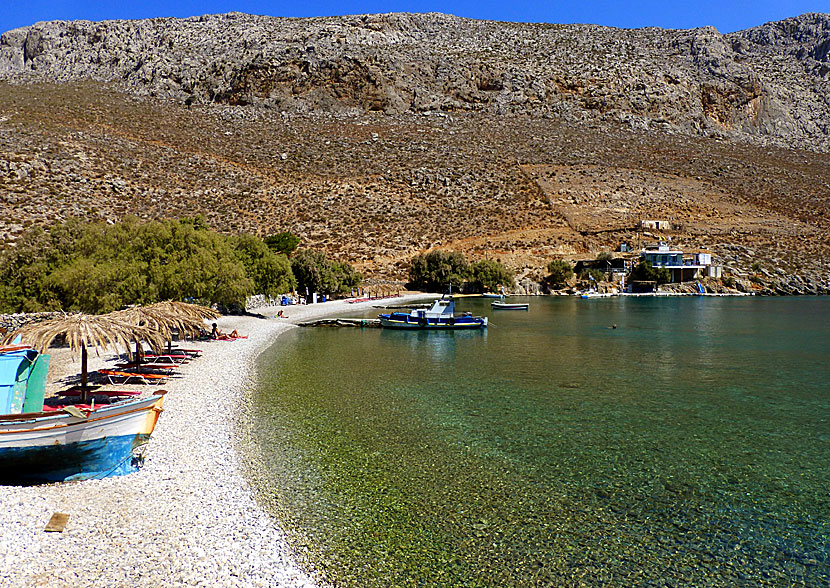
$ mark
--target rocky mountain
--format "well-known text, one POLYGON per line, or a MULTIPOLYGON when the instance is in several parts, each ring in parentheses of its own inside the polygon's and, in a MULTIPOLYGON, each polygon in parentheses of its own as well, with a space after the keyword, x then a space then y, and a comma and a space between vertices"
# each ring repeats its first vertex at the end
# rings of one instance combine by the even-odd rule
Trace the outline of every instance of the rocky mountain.
POLYGON ((470 20, 441 14, 395 14, 303 19, 227 14, 180 19, 92 22, 46 22, 4 33, 0 39, 0 78, 60 81, 88 79, 120 83, 133 92, 174 99, 189 103, 263 104, 287 111, 351 110, 386 112, 467 111, 554 117, 571 121, 593 119, 622 121, 639 128, 662 127, 689 133, 724 133, 735 138, 743 136, 826 151, 830 144, 830 14, 810 14, 723 36, 712 28, 685 30, 642 29, 626 30, 588 25, 524 24, 470 20))
POLYGON ((475 257, 495 255, 535 280, 552 255, 582 256, 628 242, 658 237, 636 230, 642 218, 671 220, 675 244, 710 248, 739 274, 760 261, 777 285, 808 291, 830 286, 830 15, 809 14, 723 36, 711 28, 688 30, 624 30, 588 25, 523 24, 469 20, 441 14, 393 14, 304 19, 271 18, 232 13, 183 19, 89 22, 47 22, 3 33, 0 42, 0 224, 8 244, 27 227, 73 216, 114 219, 130 214, 153 218, 202 213, 218 230, 264 234, 285 229, 376 276, 400 277, 410 255, 434 246, 458 248, 475 257))

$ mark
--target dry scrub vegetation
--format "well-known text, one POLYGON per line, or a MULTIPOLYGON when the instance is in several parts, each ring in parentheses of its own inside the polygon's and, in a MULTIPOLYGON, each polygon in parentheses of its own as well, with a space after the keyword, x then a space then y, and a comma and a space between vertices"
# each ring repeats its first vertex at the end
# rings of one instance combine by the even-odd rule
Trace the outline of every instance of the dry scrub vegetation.
POLYGON ((192 105, 130 97, 100 84, 87 82, 58 85, 0 85, 0 221, 5 242, 10 245, 31 225, 45 225, 71 217, 115 220, 130 214, 149 219, 204 215, 212 227, 227 233, 250 232, 261 236, 289 229, 307 244, 378 278, 401 278, 412 255, 434 247, 461 250, 472 258, 497 256, 521 275, 540 276, 552 255, 579 256, 614 248, 621 241, 653 240, 656 236, 636 233, 639 219, 665 219, 680 227, 670 235, 681 246, 707 247, 740 270, 758 261, 786 272, 830 281, 830 155, 636 130, 609 123, 566 124, 551 118, 505 117, 485 113, 365 114, 289 114, 254 106, 192 105))

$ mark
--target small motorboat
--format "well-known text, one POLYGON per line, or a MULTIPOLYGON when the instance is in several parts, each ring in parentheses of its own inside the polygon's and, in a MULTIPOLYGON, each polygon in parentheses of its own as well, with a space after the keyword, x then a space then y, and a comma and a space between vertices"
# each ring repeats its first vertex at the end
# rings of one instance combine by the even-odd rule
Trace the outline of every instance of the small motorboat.
POLYGON ((410 312, 396 312, 378 315, 382 327, 397 329, 420 329, 443 330, 476 329, 485 328, 489 318, 473 316, 469 312, 456 316, 454 312, 454 302, 451 295, 436 300, 428 310, 414 309, 410 312))
POLYGON ((502 301, 496 301, 491 303, 491 307, 495 310, 529 310, 529 303, 510 303, 502 301))

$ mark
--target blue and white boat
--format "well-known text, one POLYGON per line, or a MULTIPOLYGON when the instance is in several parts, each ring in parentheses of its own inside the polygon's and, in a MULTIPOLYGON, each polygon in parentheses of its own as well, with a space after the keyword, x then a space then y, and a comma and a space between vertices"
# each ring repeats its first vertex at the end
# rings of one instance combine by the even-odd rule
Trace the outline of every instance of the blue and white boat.
POLYGON ((88 410, 73 405, 56 411, 0 415, 0 484, 30 484, 88 479, 128 474, 138 469, 142 461, 144 448, 155 426, 162 409, 165 391, 158 391, 152 397, 119 402, 88 410))
POLYGON ((443 330, 476 329, 485 328, 489 319, 485 317, 472 316, 470 312, 455 316, 455 303, 451 296, 437 299, 429 309, 414 309, 410 312, 396 312, 378 315, 382 326, 386 328, 401 329, 420 329, 443 330))

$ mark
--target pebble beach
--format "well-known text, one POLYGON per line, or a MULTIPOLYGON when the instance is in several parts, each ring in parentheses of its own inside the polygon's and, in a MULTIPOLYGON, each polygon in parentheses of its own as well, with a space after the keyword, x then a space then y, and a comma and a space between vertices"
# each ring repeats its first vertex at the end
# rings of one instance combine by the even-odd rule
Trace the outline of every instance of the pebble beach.
MULTIPOLYGON (((236 330, 247 339, 198 343, 203 355, 182 368, 180 377, 172 378, 162 387, 168 391, 162 414, 146 450, 144 467, 138 472, 122 477, 26 487, 0 485, 0 586, 14 588, 51 587, 159 587, 163 586, 260 587, 312 587, 318 584, 303 571, 286 544, 284 533, 257 503, 254 492, 243 474, 243 463, 237 451, 236 424, 255 382, 254 360, 285 331, 296 327, 295 323, 352 310, 358 313, 379 303, 375 300, 350 304, 340 300, 317 305, 261 308, 255 311, 259 316, 227 316, 216 321, 222 331, 236 330), (70 515, 64 532, 44 532, 51 515, 57 512, 70 515), (281 309, 289 318, 274 318, 281 309)), ((90 369, 96 369, 107 357, 103 355, 90 361, 90 369)), ((417 297, 409 296, 394 299, 394 305, 417 297)), ((59 372, 61 360, 54 362, 59 372)))

